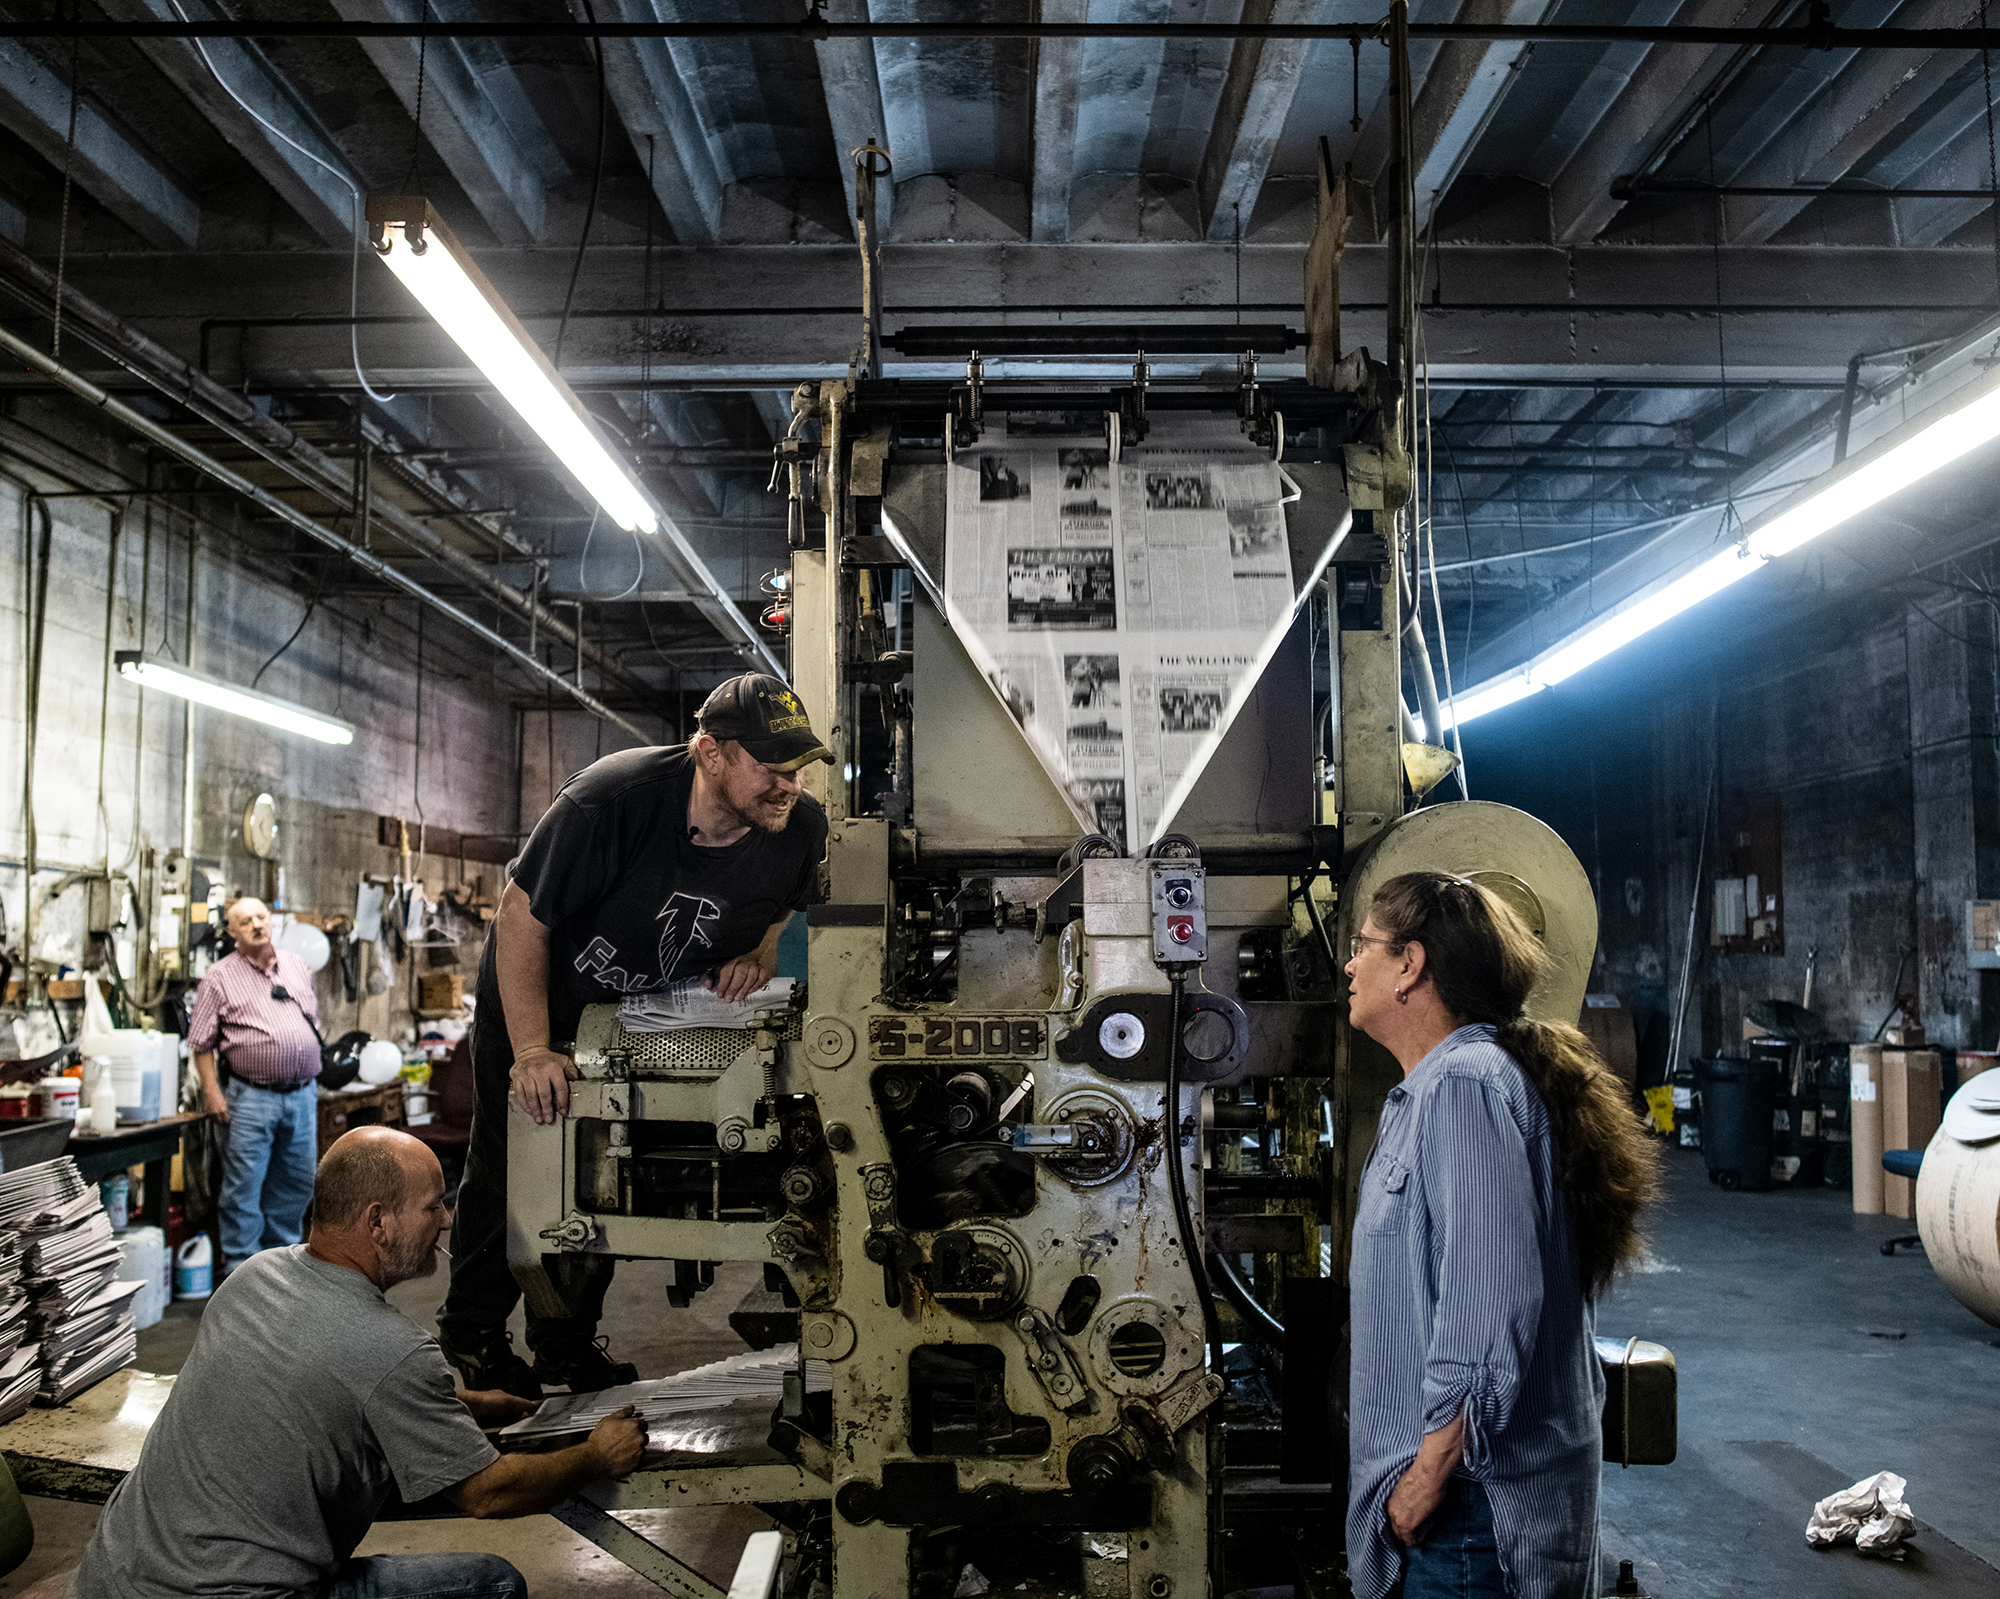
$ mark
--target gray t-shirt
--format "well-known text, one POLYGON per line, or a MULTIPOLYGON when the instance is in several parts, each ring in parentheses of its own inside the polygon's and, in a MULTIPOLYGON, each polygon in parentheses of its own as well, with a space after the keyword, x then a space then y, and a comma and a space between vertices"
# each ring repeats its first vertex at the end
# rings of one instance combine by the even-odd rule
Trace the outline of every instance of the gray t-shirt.
POLYGON ((78 1599, 159 1599, 191 1595, 276 1599, 330 1577, 363 1538, 392 1484, 410 1504, 464 1481, 498 1456, 462 1404, 435 1340, 402 1315, 361 1273, 316 1259, 301 1245, 259 1253, 232 1272, 207 1305, 193 1351, 146 1439, 137 1467, 112 1494, 83 1556, 74 1592, 78 1599))

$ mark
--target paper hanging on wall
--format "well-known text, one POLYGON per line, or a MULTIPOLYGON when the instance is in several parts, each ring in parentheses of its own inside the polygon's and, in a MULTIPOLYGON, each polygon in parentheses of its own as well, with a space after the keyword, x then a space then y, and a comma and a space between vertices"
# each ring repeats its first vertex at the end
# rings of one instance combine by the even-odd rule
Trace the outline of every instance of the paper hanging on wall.
POLYGON ((358 886, 354 917, 354 927, 351 937, 358 942, 374 942, 380 939, 383 892, 381 885, 362 880, 358 886))

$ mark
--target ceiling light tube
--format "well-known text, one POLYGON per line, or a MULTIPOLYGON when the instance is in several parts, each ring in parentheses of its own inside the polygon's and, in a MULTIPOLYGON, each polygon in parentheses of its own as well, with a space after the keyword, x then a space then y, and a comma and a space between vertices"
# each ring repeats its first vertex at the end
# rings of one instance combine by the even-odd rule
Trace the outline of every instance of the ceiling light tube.
POLYGON ((1624 605, 1526 663, 1457 696, 1446 722, 1461 725, 1558 683, 1768 563, 1787 554, 2000 437, 2000 378, 1995 378, 1951 407, 1937 406, 1846 463, 1816 478, 1749 527, 1744 542, 1711 554, 1691 570, 1637 594, 1624 605))
POLYGON ((612 453, 579 400, 422 196, 372 195, 366 205, 374 250, 487 379, 616 524, 627 531, 655 533, 660 516, 632 474, 612 453))
POLYGON ((2000 436, 2000 384, 1989 384, 1967 401, 1944 414, 1920 418, 1906 436, 1877 447, 1817 481, 1751 528, 1748 541, 1752 553, 1768 561, 1786 554, 2000 436))
POLYGON ((141 687, 171 694, 331 745, 352 744, 355 732, 353 725, 306 709, 296 704, 251 690, 240 688, 183 666, 147 659, 140 651, 116 651, 115 662, 120 675, 141 687))
POLYGON ((1526 664, 1454 698, 1455 711, 1446 711, 1446 723, 1461 726, 1477 717, 1505 707, 1564 680, 1738 581, 1764 564, 1758 556, 1733 543, 1675 579, 1637 595, 1621 607, 1593 622, 1577 635, 1545 651, 1526 664))

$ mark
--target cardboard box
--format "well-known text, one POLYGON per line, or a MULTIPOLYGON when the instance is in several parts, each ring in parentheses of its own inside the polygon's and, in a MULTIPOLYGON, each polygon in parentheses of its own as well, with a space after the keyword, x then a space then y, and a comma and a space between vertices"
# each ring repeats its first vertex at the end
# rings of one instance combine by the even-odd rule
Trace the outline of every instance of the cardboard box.
POLYGON ((446 1011, 458 1009, 463 1004, 463 977, 457 973, 443 974, 425 974, 420 981, 421 1010, 430 1011, 446 1011))
MULTIPOLYGON (((1884 1150, 1925 1149, 1939 1128, 1941 1118, 1942 1076, 1941 1058, 1935 1050, 1884 1050, 1882 1054, 1882 1125, 1884 1150)), ((1913 1217, 1915 1185, 1910 1179, 1884 1174, 1884 1208, 1887 1214, 1906 1219, 1913 1217)))

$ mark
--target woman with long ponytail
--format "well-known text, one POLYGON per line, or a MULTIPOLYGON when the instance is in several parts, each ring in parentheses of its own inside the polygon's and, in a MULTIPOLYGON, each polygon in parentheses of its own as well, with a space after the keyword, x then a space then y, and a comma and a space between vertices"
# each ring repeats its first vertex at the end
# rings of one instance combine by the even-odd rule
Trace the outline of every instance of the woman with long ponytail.
POLYGON ((1384 1599, 1401 1580, 1403 1599, 1499 1594, 1518 1599, 1588 1599, 1597 1592, 1596 1514, 1603 1380, 1593 1352, 1594 1302, 1643 1246, 1637 1217, 1658 1190, 1657 1158, 1622 1085, 1574 1026, 1530 1020, 1522 1010, 1546 963, 1536 936, 1497 895, 1463 878, 1425 871, 1391 879, 1376 892, 1348 962, 1351 1024, 1384 1046, 1401 1064, 1405 1080, 1390 1091, 1360 1188, 1351 1265, 1349 1573, 1356 1599, 1384 1599))

